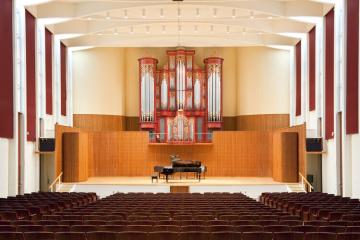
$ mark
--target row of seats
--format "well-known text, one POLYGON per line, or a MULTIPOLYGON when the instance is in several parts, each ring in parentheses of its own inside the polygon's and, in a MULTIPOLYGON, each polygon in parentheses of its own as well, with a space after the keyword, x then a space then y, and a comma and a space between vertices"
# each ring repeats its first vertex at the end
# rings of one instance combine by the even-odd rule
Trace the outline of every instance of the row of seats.
POLYGON ((45 214, 50 214, 62 212, 63 210, 68 209, 75 207, 80 207, 97 201, 97 197, 95 193, 52 193, 34 193, 22 195, 18 195, 14 197, 0 198, 0 220, 7 220, 30 219, 41 219, 41 216, 45 214))
POLYGON ((260 198, 261 202, 270 207, 288 213, 302 217, 305 220, 321 220, 332 221, 336 220, 353 221, 360 221, 360 203, 358 199, 353 199, 345 197, 335 196, 331 194, 319 193, 313 192, 315 193, 263 193, 260 198))
POLYGON ((182 225, 184 226, 176 225, 100 225, 75 225, 71 226, 67 225, 20 225, 16 226, 10 225, 0 225, 0 232, 43 232, 41 231, 50 232, 67 232, 71 231, 76 232, 103 231, 112 231, 116 232, 129 231, 141 231, 145 232, 164 231, 162 230, 179 232, 194 231, 201 231, 210 232, 227 231, 244 232, 255 231, 278 232, 286 232, 290 231, 299 232, 331 232, 335 233, 348 232, 360 232, 360 226, 321 226, 301 225, 297 226, 277 225, 264 226, 258 225, 241 225, 237 226, 229 225, 182 225))
POLYGON ((273 233, 269 232, 247 232, 243 233, 233 232, 217 232, 213 233, 205 232, 183 232, 181 233, 168 231, 150 232, 152 233, 140 232, 119 232, 121 233, 106 231, 99 231, 97 232, 89 232, 85 233, 71 232, 62 233, 40 232, 32 232, 22 233, 16 232, 0 233, 0 240, 77 240, 166 240, 194 240, 192 239, 201 240, 356 240, 360 239, 360 233, 341 233, 339 234, 323 232, 310 233, 290 232, 273 233))

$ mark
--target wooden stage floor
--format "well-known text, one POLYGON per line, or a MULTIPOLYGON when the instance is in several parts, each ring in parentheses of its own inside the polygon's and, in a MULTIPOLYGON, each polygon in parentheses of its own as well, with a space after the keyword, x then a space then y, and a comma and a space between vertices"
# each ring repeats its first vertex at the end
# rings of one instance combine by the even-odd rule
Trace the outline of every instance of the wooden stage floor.
POLYGON ((145 177, 90 177, 86 182, 80 182, 72 183, 70 184, 83 185, 145 185, 164 185, 169 186, 173 185, 190 186, 218 186, 241 185, 286 185, 286 183, 275 182, 272 178, 258 177, 207 177, 199 182, 198 180, 194 179, 185 179, 184 176, 181 180, 177 175, 175 179, 169 179, 169 183, 166 183, 165 179, 159 179, 158 183, 155 180, 152 184, 151 180, 151 176, 145 177))

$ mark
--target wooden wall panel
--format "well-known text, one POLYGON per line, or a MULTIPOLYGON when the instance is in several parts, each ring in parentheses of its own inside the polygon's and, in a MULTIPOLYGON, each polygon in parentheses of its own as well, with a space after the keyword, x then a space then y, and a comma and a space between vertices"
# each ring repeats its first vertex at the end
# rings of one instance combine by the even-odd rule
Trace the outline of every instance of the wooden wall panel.
POLYGON ((136 117, 131 117, 127 116, 125 117, 126 125, 126 131, 138 131, 140 130, 139 125, 139 117, 135 116, 136 117))
POLYGON ((189 193, 189 186, 176 186, 172 185, 171 187, 170 185, 170 192, 173 193, 189 193))
POLYGON ((221 130, 226 131, 236 131, 237 129, 237 118, 236 116, 232 117, 230 117, 224 116, 223 119, 223 129, 221 130))
POLYGON ((237 124, 237 130, 240 131, 248 131, 269 130, 273 130, 275 129, 289 127, 290 125, 289 114, 266 114, 262 115, 246 115, 238 116, 236 126, 237 124))
POLYGON ((273 177, 275 181, 284 182, 298 182, 298 136, 297 132, 278 132, 274 134, 273 139, 273 177))
POLYGON ((126 130, 126 125, 125 118, 124 116, 110 115, 85 114, 84 114, 74 114, 73 117, 73 123, 74 127, 86 129, 94 131, 122 131, 126 130))
POLYGON ((87 133, 68 132, 63 134, 63 167, 64 165, 63 172, 63 182, 77 182, 86 181, 88 178, 88 156, 89 152, 88 145, 89 138, 87 133))
POLYGON ((82 132, 83 130, 76 128, 69 127, 56 124, 55 127, 55 172, 56 178, 63 170, 63 161, 62 163, 63 157, 63 133, 68 132, 82 132))
POLYGON ((298 165, 299 163, 298 169, 300 173, 304 176, 306 176, 307 172, 306 159, 306 128, 305 124, 301 124, 303 125, 300 125, 288 128, 279 129, 275 131, 275 135, 278 132, 297 132, 298 136, 298 165))
POLYGON ((262 131, 264 132, 228 132, 218 132, 214 133, 214 140, 212 145, 148 145, 148 136, 146 132, 96 132, 90 133, 89 149, 92 149, 89 158, 89 176, 147 176, 151 174, 155 165, 169 165, 169 154, 178 154, 184 159, 201 160, 208 168, 207 176, 242 176, 253 177, 257 176, 272 177, 272 132, 262 131))

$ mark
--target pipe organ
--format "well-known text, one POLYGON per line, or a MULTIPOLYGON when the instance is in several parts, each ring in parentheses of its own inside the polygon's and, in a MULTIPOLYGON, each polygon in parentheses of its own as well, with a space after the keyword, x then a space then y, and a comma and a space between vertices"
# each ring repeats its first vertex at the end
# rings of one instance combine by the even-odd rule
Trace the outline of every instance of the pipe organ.
POLYGON ((212 131, 222 129, 222 70, 223 58, 213 57, 204 59, 204 68, 194 65, 195 50, 189 50, 180 49, 167 51, 167 63, 161 68, 157 68, 158 59, 150 58, 143 58, 139 59, 140 99, 140 129, 150 131, 150 141, 155 142, 179 143, 206 142, 210 142, 212 138, 212 131))

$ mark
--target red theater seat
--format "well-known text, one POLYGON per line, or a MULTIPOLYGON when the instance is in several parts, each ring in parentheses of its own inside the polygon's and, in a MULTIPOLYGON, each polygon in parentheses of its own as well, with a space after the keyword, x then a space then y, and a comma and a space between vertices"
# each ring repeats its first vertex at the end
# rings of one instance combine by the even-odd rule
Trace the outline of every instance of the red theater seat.
POLYGON ((54 239, 57 240, 87 240, 86 237, 85 233, 81 232, 59 232, 54 234, 54 239))

